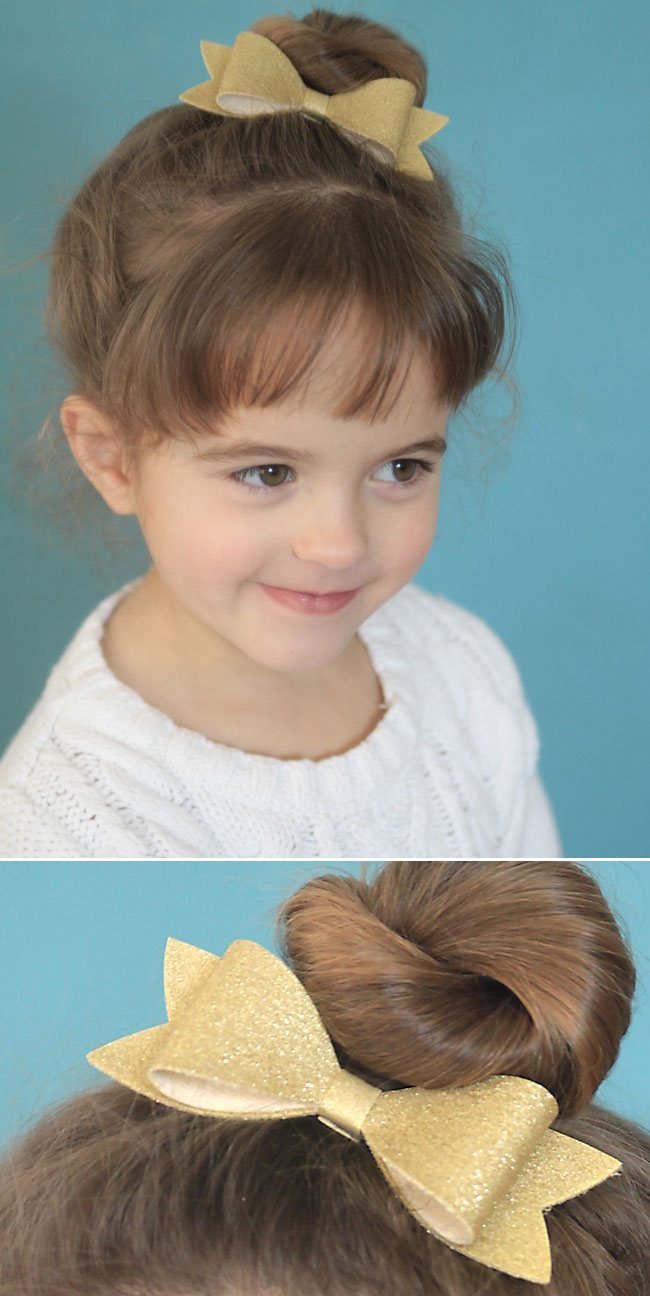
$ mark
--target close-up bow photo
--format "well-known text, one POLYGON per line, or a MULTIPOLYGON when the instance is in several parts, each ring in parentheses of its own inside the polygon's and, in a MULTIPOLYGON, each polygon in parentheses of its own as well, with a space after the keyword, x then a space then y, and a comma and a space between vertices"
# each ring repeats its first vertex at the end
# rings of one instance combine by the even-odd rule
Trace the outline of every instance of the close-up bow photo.
POLYGON ((0 1177, 0 1296, 520 1296, 642 1296, 650 1290, 650 1142, 647 1095, 650 969, 650 869, 631 861, 576 863, 565 861, 394 861, 376 865, 207 864, 71 865, 62 872, 31 862, 5 876, 3 962, 17 990, 1 1006, 2 1072, 9 1078, 2 1110, 0 1177))

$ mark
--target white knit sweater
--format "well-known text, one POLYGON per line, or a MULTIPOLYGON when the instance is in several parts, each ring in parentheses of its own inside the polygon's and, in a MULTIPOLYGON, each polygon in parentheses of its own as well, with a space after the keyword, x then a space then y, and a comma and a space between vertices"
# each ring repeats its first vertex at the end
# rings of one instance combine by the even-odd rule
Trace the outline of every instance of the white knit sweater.
POLYGON ((222 745, 177 725, 116 678, 107 665, 100 646, 103 625, 123 591, 108 598, 87 618, 49 677, 43 694, 0 762, 0 854, 10 858, 476 858, 560 855, 560 848, 548 803, 536 772, 538 738, 514 664, 502 644, 480 619, 410 584, 374 613, 360 629, 389 706, 374 730, 352 750, 320 761, 263 757, 222 745))

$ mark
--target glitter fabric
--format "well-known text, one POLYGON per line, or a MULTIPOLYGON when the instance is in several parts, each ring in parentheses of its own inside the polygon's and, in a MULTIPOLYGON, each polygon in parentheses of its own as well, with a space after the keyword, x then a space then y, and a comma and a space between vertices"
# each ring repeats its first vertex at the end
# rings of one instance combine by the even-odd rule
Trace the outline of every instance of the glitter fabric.
POLYGON ((218 956, 174 939, 169 939, 166 946, 164 961, 164 987, 166 1008, 169 1020, 181 1009, 186 998, 193 993, 198 983, 219 961, 218 956))
POLYGON ((505 1195, 559 1110, 553 1096, 540 1086, 512 1076, 494 1076, 480 1083, 453 1090, 403 1090, 385 1094, 385 1100, 368 1115, 363 1132, 378 1158, 394 1175, 407 1160, 410 1180, 419 1188, 430 1183, 432 1157, 435 1161, 435 1199, 453 1215, 462 1219, 462 1227, 452 1241, 471 1242, 497 1201, 505 1195), (435 1141, 423 1137, 423 1131, 435 1129, 435 1141))
POLYGON ((245 116, 299 110, 311 117, 324 118, 371 151, 382 160, 412 174, 431 180, 431 170, 418 146, 443 127, 449 118, 414 106, 415 87, 405 79, 390 77, 376 78, 358 89, 329 96, 306 87, 292 62, 275 43, 255 32, 245 31, 237 36, 232 48, 211 42, 201 42, 201 51, 211 79, 181 94, 182 100, 219 115, 245 116))
POLYGON ((364 1137, 362 1132, 371 1109, 381 1096, 381 1092, 354 1075, 341 1069, 319 1103, 317 1115, 322 1122, 341 1133, 357 1141, 364 1137))
POLYGON ((417 1221, 458 1251, 499 1270, 543 1284, 551 1279, 551 1255, 543 1211, 590 1188, 620 1169, 620 1163, 596 1149, 548 1129, 557 1112, 556 1100, 542 1086, 515 1076, 494 1076, 476 1084, 452 1090, 403 1089, 383 1092, 341 1068, 319 1014, 300 981, 280 960, 252 941, 235 941, 221 958, 171 939, 165 954, 165 991, 169 1022, 108 1044, 87 1055, 93 1065, 136 1091, 168 1105, 207 1115, 259 1120, 315 1115, 343 1135, 366 1141, 381 1170, 417 1221))

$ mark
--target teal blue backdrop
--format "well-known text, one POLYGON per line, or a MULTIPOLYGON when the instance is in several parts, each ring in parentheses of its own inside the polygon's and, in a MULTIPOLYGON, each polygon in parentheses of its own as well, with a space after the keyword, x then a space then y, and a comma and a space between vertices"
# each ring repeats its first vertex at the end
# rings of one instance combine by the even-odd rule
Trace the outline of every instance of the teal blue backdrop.
MULTIPOLYGON (((44 1107, 96 1082, 98 1077, 84 1060, 89 1049, 165 1020, 161 960, 168 935, 220 954, 235 937, 255 940, 272 949, 275 908, 307 878, 327 868, 358 869, 358 865, 240 862, 175 864, 147 862, 138 865, 103 863, 6 863, 0 866, 0 983, 6 988, 0 999, 0 1074, 3 1078, 0 1107, 0 1144, 30 1123, 44 1107)), ((639 976, 635 1015, 614 1070, 599 1091, 598 1100, 626 1116, 650 1126, 647 1076, 650 1071, 650 865, 623 861, 589 864, 629 936, 639 976)))
MULTIPOLYGON (((364 9, 424 48, 431 74, 427 106, 450 115, 450 124, 438 138, 440 154, 459 184, 467 212, 509 244, 521 303, 522 335, 515 373, 522 393, 522 417, 508 452, 484 468, 500 406, 489 401, 474 417, 472 431, 456 425, 438 536, 420 577, 423 585, 475 610, 500 633, 518 662, 541 732, 543 774, 557 812, 565 850, 573 856, 645 856, 650 852, 649 777, 650 692, 647 665, 650 643, 650 605, 647 595, 649 439, 647 435, 647 214, 650 209, 647 158, 649 6, 640 0, 548 0, 542 5, 514 0, 371 2, 364 9)), ((0 748, 9 739, 36 698, 51 666, 93 603, 145 564, 141 550, 105 559, 99 570, 91 562, 89 539, 80 532, 71 551, 33 531, 26 501, 11 471, 12 444, 33 438, 42 416, 64 390, 38 339, 46 267, 14 268, 46 249, 60 205, 93 163, 133 122, 203 78, 199 39, 231 43, 238 30, 273 8, 272 0, 173 3, 169 0, 88 4, 83 0, 28 0, 8 7, 2 21, 3 174, 7 177, 1 200, 2 309, 3 399, 0 511, 2 642, 0 648, 0 748)))

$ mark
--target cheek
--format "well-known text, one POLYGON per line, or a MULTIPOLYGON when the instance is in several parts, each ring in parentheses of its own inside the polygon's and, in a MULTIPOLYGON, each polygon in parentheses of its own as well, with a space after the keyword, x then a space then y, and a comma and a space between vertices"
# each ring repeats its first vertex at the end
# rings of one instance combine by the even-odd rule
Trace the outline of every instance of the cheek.
POLYGON ((386 551, 393 570, 408 577, 415 572, 427 556, 435 535, 438 513, 438 492, 433 499, 429 496, 417 502, 419 507, 406 511, 400 519, 400 523, 386 540, 386 551))
POLYGON ((268 547, 264 543, 263 529, 255 524, 248 514, 228 508, 210 494, 206 499, 201 492, 165 493, 155 499, 149 499, 139 519, 155 565, 161 573, 198 582, 206 579, 212 587, 221 582, 231 583, 247 576, 261 562, 268 547))

